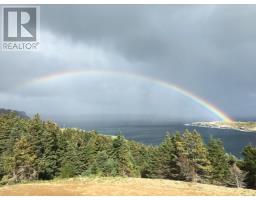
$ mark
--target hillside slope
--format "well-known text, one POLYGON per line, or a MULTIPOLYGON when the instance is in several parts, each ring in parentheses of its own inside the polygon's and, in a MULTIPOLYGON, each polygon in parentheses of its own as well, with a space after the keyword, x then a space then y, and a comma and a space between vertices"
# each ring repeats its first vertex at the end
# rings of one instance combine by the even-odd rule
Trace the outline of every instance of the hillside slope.
POLYGON ((243 189, 229 188, 225 187, 202 184, 190 183, 178 181, 155 179, 127 178, 74 178, 76 179, 57 180, 13 185, 0 187, 0 195, 69 195, 137 195, 196 195, 236 195, 251 195, 256 196, 256 190, 243 189))
POLYGON ((14 113, 18 116, 25 119, 29 119, 29 116, 23 111, 12 110, 8 109, 0 108, 0 115, 3 114, 8 114, 13 112, 14 113))

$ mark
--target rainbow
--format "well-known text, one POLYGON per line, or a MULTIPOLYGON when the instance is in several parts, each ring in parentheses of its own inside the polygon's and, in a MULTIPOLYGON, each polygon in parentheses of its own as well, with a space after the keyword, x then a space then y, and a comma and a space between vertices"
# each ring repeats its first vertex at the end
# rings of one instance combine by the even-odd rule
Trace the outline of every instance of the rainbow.
POLYGON ((23 83, 18 86, 18 88, 21 88, 34 84, 46 82, 60 78, 62 78, 68 76, 88 75, 92 75, 94 74, 98 75, 100 74, 115 75, 124 76, 152 82, 161 86, 175 91, 189 98, 215 115, 223 121, 229 122, 233 122, 233 119, 231 118, 225 113, 204 99, 188 91, 183 88, 171 83, 151 77, 125 71, 115 71, 105 70, 85 69, 81 69, 77 70, 68 70, 55 73, 39 77, 23 83))

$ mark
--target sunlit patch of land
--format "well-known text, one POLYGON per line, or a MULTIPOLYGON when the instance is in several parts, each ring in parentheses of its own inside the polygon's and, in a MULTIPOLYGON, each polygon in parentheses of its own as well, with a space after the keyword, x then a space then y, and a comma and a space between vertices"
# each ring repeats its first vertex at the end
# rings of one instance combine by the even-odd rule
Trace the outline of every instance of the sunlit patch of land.
POLYGON ((256 122, 243 122, 237 121, 239 122, 233 121, 235 122, 218 121, 214 121, 212 122, 194 122, 190 124, 185 124, 188 126, 193 126, 202 127, 213 128, 226 129, 230 129, 247 132, 256 132, 256 122))
POLYGON ((0 195, 47 195, 86 195, 90 196, 97 195, 112 195, 110 196, 119 195, 170 195, 174 196, 179 195, 185 196, 196 195, 196 196, 203 195, 220 195, 224 196, 239 195, 250 195, 256 196, 256 190, 231 188, 226 187, 203 184, 170 180, 156 179, 128 178, 121 178, 117 177, 115 178, 82 178, 64 179, 48 181, 40 181, 29 183, 13 185, 9 185, 0 187, 0 195))

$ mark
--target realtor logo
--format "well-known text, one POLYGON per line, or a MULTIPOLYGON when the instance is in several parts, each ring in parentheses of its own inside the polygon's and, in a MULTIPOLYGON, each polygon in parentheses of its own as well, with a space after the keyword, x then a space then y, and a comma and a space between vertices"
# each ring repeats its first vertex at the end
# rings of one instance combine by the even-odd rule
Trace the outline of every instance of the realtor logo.
POLYGON ((34 7, 30 6, 27 7, 21 6, 13 7, 3 7, 2 11, 3 25, 3 35, 2 50, 12 51, 13 50, 23 51, 24 50, 38 50, 39 44, 39 6, 34 7))

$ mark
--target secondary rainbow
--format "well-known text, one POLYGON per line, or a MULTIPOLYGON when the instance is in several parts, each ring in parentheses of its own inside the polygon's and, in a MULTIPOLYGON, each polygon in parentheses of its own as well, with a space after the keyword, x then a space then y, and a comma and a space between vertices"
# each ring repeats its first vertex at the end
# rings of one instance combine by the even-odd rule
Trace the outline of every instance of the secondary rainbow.
POLYGON ((222 121, 231 122, 233 121, 232 118, 222 111, 215 106, 204 99, 190 92, 183 88, 171 83, 158 79, 152 77, 146 76, 140 74, 124 71, 114 71, 106 70, 84 69, 80 69, 78 70, 68 70, 50 74, 48 75, 42 76, 23 83, 18 86, 18 88, 26 87, 27 86, 38 83, 42 83, 61 78, 69 76, 88 75, 96 74, 97 75, 101 74, 108 75, 115 75, 128 77, 133 78, 137 78, 137 79, 149 81, 153 83, 157 84, 161 86, 175 91, 189 98, 193 101, 199 104, 222 120, 222 121))

